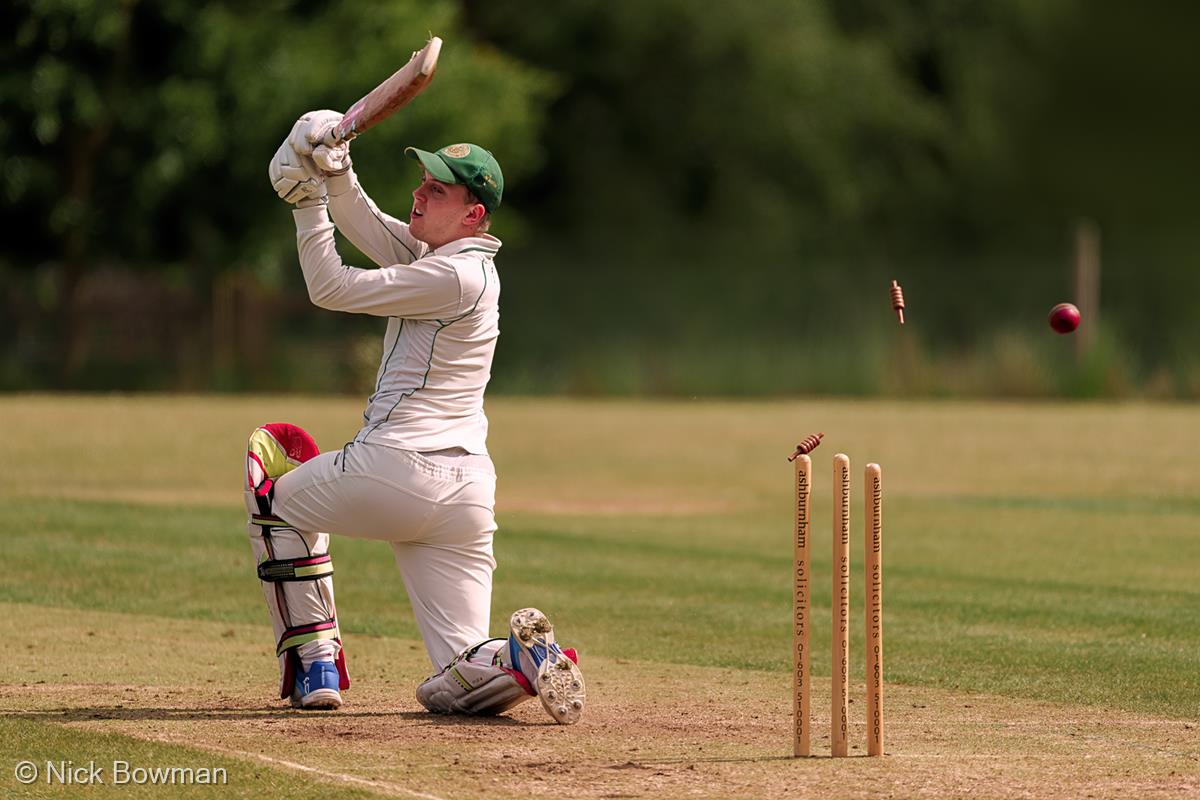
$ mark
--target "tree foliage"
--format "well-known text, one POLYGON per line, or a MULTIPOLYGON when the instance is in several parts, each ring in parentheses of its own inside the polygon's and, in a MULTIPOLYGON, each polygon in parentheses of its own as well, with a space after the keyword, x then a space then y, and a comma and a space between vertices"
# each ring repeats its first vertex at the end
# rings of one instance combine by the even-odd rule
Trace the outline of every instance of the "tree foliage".
POLYGON ((703 224, 728 224, 759 235, 773 228, 811 234, 835 225, 844 230, 876 219, 912 190, 935 197, 945 182, 943 151, 949 130, 944 110, 902 79, 884 46, 843 36, 822 3, 781 0, 722 4, 718 13, 708 5, 679 0, 652 2, 584 0, 563 5, 554 15, 536 14, 537 3, 471 3, 473 25, 497 45, 562 76, 568 86, 544 135, 555 171, 539 189, 555 196, 556 209, 601 225, 643 219, 662 224, 664 214, 703 224))
POLYGON ((431 31, 447 41, 436 83, 415 104, 353 144, 354 161, 369 191, 385 209, 407 208, 414 169, 401 148, 475 140, 496 152, 507 173, 505 207, 495 226, 520 269, 506 273, 506 354, 532 377, 519 388, 535 389, 600 350, 662 361, 708 363, 718 342, 738 364, 747 352, 767 353, 781 335, 814 336, 876 302, 864 287, 901 273, 920 304, 930 350, 970 348, 1069 289, 1070 233, 1079 218, 1095 219, 1104 234, 1105 339, 1150 367, 1191 358, 1200 334, 1195 144, 1200 113, 1192 99, 1200 68, 1190 45, 1200 11, 1164 0, 1128 5, 1065 0, 765 0, 718 4, 681 0, 582 0, 550 5, 529 0, 340 0, 188 3, 181 0, 18 0, 10 5, 0 58, 0 205, 14 232, 0 246, 0 275, 32 275, 51 330, 68 355, 80 337, 67 310, 82 275, 105 264, 160 271, 202 292, 216 274, 251 272, 269 281, 296 283, 291 220, 265 180, 266 162, 299 113, 315 108, 344 109, 404 61, 431 31), (548 340, 542 328, 554 324, 571 333, 548 340))
MULTIPOLYGON (((1178 186, 1180 173, 1170 167, 1195 152, 1183 142, 1197 128, 1194 104, 1181 101, 1198 72, 1187 41, 1198 13, 1161 0, 1130 7, 1057 0, 986 3, 955 0, 760 0, 715 6, 683 0, 577 0, 544 14, 533 0, 468 0, 471 28, 509 53, 560 75, 566 87, 542 135, 555 169, 534 187, 546 207, 580 218, 659 223, 664 213, 768 236, 772 230, 805 239, 843 237, 888 241, 915 232, 921 241, 986 240, 1050 217, 1056 226, 1081 213, 1116 222, 1133 211, 1129 193, 1145 197, 1158 186, 1178 186)), ((1141 203, 1144 217, 1188 213, 1175 191, 1160 203, 1141 203)))
POLYGON ((0 99, 6 109, 0 137, 4 158, 2 207, 23 234, 6 245, 6 259, 21 264, 119 261, 131 265, 185 264, 206 271, 268 259, 291 247, 290 237, 276 235, 290 223, 266 181, 266 163, 296 117, 310 108, 345 108, 398 67, 433 30, 448 41, 435 90, 363 140, 371 165, 380 200, 402 200, 412 179, 399 153, 406 142, 430 145, 472 136, 489 141, 515 179, 538 164, 531 143, 551 87, 544 77, 491 49, 473 47, 459 32, 458 12, 453 2, 270 2, 248 5, 234 2, 29 0, 16 3, 7 20, 11 41, 3 48, 0 99))

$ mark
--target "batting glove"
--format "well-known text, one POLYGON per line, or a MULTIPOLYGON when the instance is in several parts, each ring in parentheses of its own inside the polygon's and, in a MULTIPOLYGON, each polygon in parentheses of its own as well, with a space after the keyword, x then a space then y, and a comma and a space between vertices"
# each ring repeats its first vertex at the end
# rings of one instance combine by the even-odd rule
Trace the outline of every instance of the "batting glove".
POLYGON ((288 141, 298 154, 311 155, 315 146, 323 143, 328 145, 332 143, 331 135, 333 128, 341 121, 343 114, 330 110, 319 110, 308 112, 301 116, 297 121, 289 135, 288 141))
POLYGON ((304 156, 310 156, 323 175, 340 175, 348 171, 351 165, 348 141, 332 145, 332 130, 342 120, 343 114, 330 110, 310 111, 299 118, 289 137, 289 141, 296 152, 304 156))
POLYGON ((272 187, 280 198, 289 203, 298 204, 303 201, 324 198, 326 191, 323 177, 310 156, 303 156, 295 152, 286 139, 277 150, 269 165, 268 174, 272 187))

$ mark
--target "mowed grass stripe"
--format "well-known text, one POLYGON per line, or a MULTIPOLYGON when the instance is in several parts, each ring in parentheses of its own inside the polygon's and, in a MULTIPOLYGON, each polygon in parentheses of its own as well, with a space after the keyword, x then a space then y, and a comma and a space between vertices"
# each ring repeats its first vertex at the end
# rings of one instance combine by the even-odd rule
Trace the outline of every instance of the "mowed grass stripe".
POLYGON ((1165 515, 1200 516, 1200 497, 1163 496, 1159 497, 1061 497, 974 495, 947 495, 936 500, 943 503, 973 508, 1009 508, 1061 510, 1091 514, 1119 514, 1140 517, 1165 515))
MULTIPOLYGON (((110 589, 114 610, 129 610, 123 602, 164 591, 177 615, 222 616, 202 590, 209 583, 209 596, 227 596, 235 585, 251 586, 245 594, 256 596, 241 512, 203 508, 160 509, 133 505, 59 501, 52 504, 16 504, 0 510, 0 520, 13 532, 8 539, 14 568, 45 569, 35 582, 6 578, 0 584, 11 601, 52 602, 57 595, 91 589, 83 600, 100 605, 105 599, 90 592, 110 589), (189 607, 188 597, 204 601, 189 607)), ((925 578, 946 584, 961 600, 976 588, 1017 612, 1028 604, 1025 591, 1055 595, 1076 594, 1093 606, 1115 596, 1139 609, 1160 600, 1183 605, 1200 597, 1190 566, 1200 557, 1200 541, 1187 526, 1149 528, 1127 537, 1090 532, 1081 547, 1071 527, 1080 523, 1073 515, 1034 530, 1015 519, 980 520, 975 530, 963 530, 957 516, 946 522, 910 501, 913 514, 926 512, 931 523, 921 531, 888 532, 887 575, 890 580, 925 578), (1113 565, 1085 558, 1089 550, 1113 547, 1124 539, 1145 555, 1138 563, 1113 565), (1152 583, 1135 580, 1137 569, 1174 570, 1169 579, 1152 583), (1067 567, 1049 557, 1065 553, 1075 558, 1067 567), (1034 567, 1026 572, 1000 567, 1034 567)), ((512 564, 501 563, 501 575, 536 558, 539 550, 567 551, 571 557, 549 559, 572 584, 581 579, 623 590, 648 586, 682 595, 719 589, 752 601, 779 599, 788 589, 779 576, 790 563, 780 549, 754 544, 764 523, 757 518, 631 519, 601 517, 563 519, 563 527, 522 518, 502 526, 496 547, 514 550, 512 564)), ((333 550, 343 572, 357 572, 360 565, 387 576, 395 574, 385 545, 336 536, 333 550)), ((888 599, 922 608, 920 597, 900 592, 888 599)), ((818 570, 828 569, 829 555, 815 546, 814 563, 818 570)), ((532 583, 561 581, 551 569, 532 583)), ((161 610, 160 597, 149 608, 161 610)))

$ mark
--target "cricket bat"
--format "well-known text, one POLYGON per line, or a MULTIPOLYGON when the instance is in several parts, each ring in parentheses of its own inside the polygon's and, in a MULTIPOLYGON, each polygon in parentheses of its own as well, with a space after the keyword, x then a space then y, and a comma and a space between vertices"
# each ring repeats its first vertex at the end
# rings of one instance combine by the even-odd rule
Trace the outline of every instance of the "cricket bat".
POLYGON ((408 62, 349 108, 342 119, 326 136, 325 143, 332 146, 348 141, 367 130, 409 103, 427 87, 434 76, 442 43, 440 37, 432 37, 422 49, 414 53, 408 62))

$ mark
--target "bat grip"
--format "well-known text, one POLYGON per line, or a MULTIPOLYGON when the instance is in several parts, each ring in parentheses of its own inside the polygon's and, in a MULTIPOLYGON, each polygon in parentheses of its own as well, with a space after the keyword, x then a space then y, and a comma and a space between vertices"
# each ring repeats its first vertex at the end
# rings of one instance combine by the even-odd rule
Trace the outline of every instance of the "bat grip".
POLYGON ((347 142, 355 138, 357 134, 352 130, 344 132, 340 123, 329 130, 322 142, 327 146, 334 147, 342 143, 347 142))

